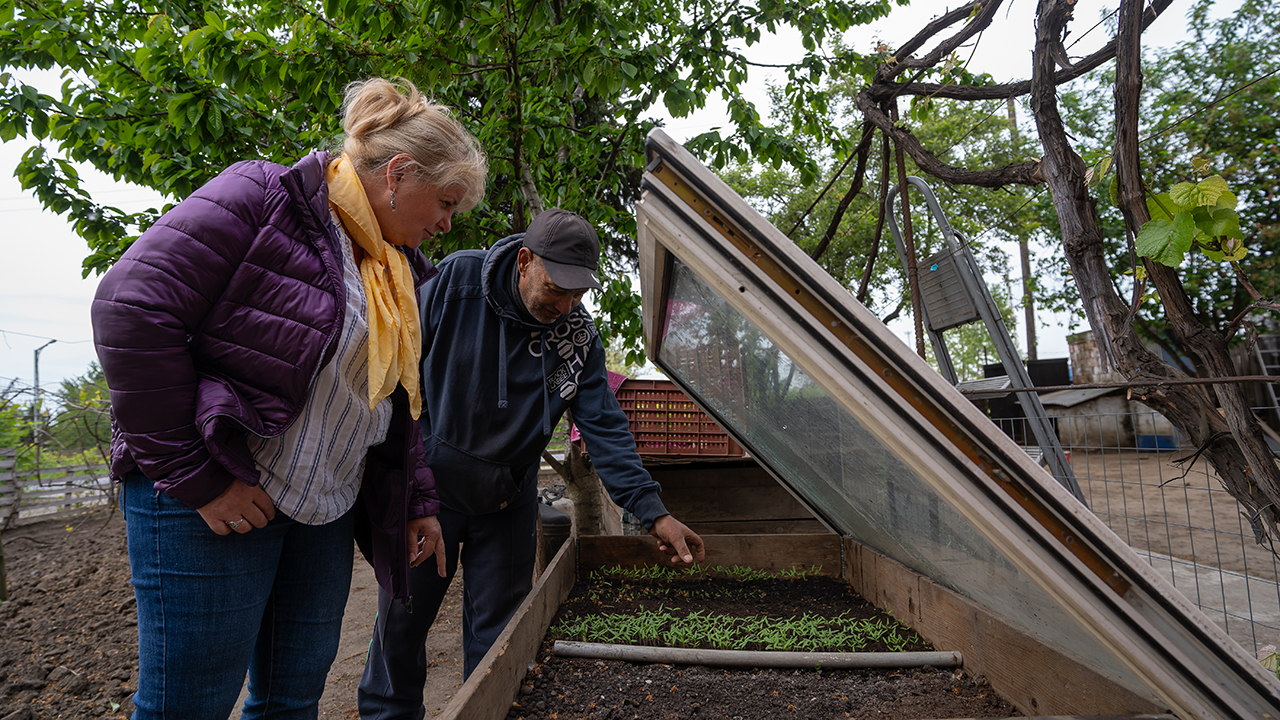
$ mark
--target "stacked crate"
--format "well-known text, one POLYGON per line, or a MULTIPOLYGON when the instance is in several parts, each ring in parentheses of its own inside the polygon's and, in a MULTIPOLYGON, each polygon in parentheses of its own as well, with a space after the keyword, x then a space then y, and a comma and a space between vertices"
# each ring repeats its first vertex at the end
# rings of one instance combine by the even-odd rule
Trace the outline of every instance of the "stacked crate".
POLYGON ((670 380, 654 380, 626 379, 617 391, 617 398, 630 423, 630 429, 635 438, 638 454, 645 455, 693 456, 706 457, 743 457, 743 449, 670 380))

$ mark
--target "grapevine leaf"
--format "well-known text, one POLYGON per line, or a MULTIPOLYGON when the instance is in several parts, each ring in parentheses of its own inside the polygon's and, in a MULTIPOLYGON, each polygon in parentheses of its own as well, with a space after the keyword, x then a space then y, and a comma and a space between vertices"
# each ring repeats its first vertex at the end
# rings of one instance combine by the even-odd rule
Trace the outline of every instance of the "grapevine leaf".
POLYGON ((1194 184, 1189 182, 1179 183, 1173 186, 1170 191, 1170 195, 1174 201, 1185 207, 1211 206, 1215 205, 1222 194, 1228 191, 1228 186, 1225 180, 1220 176, 1214 175, 1194 184))
POLYGON ((1166 223, 1172 220, 1175 215, 1184 209, 1171 198, 1169 193, 1162 193, 1153 197, 1148 197, 1146 201, 1149 214, 1153 220, 1158 219, 1164 220, 1166 223))
POLYGON ((1224 208, 1234 210, 1237 206, 1237 198, 1235 194, 1229 191, 1224 191, 1219 197, 1215 205, 1216 208, 1224 208))
POLYGON ((1150 258, 1154 261, 1170 267, 1176 267, 1182 263, 1186 252, 1191 248, 1195 230, 1195 223, 1192 214, 1184 211, 1177 214, 1171 222, 1162 218, 1154 218, 1145 224, 1136 239, 1136 248, 1139 255, 1150 258))
POLYGON ((1239 221, 1239 216, 1234 209, 1218 207, 1197 217, 1197 226, 1204 233, 1212 237, 1228 237, 1237 238, 1242 237, 1239 221))

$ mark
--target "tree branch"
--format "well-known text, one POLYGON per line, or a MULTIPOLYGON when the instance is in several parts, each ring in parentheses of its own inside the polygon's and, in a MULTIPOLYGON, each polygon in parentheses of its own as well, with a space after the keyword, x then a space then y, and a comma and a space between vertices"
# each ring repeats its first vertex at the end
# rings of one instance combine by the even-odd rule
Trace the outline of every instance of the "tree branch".
POLYGON ((882 133, 881 177, 878 198, 878 207, 877 222, 871 248, 868 253, 867 260, 855 298, 865 305, 869 284, 882 240, 887 211, 886 200, 888 193, 890 161, 890 141, 887 134, 882 133))
POLYGON ((999 187, 1012 184, 1037 185, 1043 182, 1038 161, 1031 161, 990 170, 974 171, 945 164, 924 147, 910 131, 898 127, 871 98, 865 87, 856 98, 856 105, 865 117, 892 139, 895 144, 903 148, 923 171, 946 182, 984 187, 999 187))
MULTIPOLYGON (((875 82, 868 91, 872 100, 878 102, 890 97, 902 95, 962 100, 982 100, 1011 98, 1029 94, 1032 90, 1032 80, 985 86, 926 83, 875 82)), ((1114 58, 1116 54, 1116 40, 1112 40, 1102 48, 1073 65, 1071 69, 1053 73, 1051 84, 1055 86, 1077 79, 1114 58)), ((1142 25, 1144 31, 1174 0, 1156 0, 1143 12, 1142 25)))
POLYGON ((838 229, 841 222, 850 204, 860 191, 864 181, 866 166, 875 127, 869 122, 864 120, 862 130, 862 138, 855 151, 858 162, 855 171, 854 178, 848 190, 839 203, 823 237, 811 254, 811 258, 816 261, 825 253, 838 229))
POLYGON ((885 64, 877 71, 876 84, 888 81, 910 68, 932 67, 972 37, 989 26, 1002 0, 976 0, 946 14, 930 23, 919 33, 896 51, 897 63, 885 64), (956 34, 940 43, 931 51, 921 58, 914 58, 910 56, 933 36, 962 19, 973 17, 972 21, 968 23, 956 34))

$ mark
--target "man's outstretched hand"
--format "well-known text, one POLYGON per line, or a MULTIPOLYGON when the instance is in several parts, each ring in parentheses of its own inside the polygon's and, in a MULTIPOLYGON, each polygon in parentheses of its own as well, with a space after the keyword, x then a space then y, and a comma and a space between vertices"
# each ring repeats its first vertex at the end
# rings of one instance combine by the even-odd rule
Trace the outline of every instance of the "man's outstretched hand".
POLYGON ((701 563, 705 558, 705 551, 702 539, 685 525, 668 514, 658 518, 648 533, 659 540, 659 549, 663 552, 669 554, 673 563, 692 564, 695 560, 701 563))

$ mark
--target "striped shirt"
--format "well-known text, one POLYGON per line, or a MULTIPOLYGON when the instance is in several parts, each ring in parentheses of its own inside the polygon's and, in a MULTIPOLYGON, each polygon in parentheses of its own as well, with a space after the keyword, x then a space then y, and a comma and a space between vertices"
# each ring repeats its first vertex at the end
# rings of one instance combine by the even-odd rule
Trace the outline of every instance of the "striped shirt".
POLYGON ((343 275, 347 300, 334 358, 318 373, 302 413, 281 435, 270 438, 249 437, 249 447, 260 470, 260 485, 273 500, 278 511, 303 524, 320 525, 339 518, 354 505, 360 488, 367 449, 386 440, 392 413, 391 401, 386 398, 371 410, 368 405, 368 307, 361 276, 354 259, 351 241, 335 213, 330 215, 343 256, 343 275))

